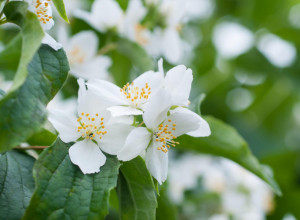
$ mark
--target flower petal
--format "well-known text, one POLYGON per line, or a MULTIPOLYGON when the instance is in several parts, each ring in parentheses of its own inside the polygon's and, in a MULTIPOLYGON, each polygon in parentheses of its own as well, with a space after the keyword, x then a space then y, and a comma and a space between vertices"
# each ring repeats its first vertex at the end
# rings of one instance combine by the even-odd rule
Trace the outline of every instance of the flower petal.
POLYGON ((126 139, 128 135, 133 128, 132 126, 125 124, 114 124, 112 125, 106 126, 105 131, 107 131, 107 133, 103 136, 101 140, 99 138, 99 142, 97 141, 100 148, 105 152, 109 154, 116 155, 119 150, 124 146, 126 139))
POLYGON ((178 137, 179 136, 183 134, 187 134, 196 137, 202 137, 209 136, 210 134, 210 130, 209 126, 206 121, 197 114, 193 112, 186 108, 179 107, 171 111, 171 115, 167 118, 172 120, 171 121, 169 126, 173 126, 170 124, 176 124, 176 130, 172 131, 172 134, 178 137))
POLYGON ((96 144, 90 140, 82 140, 84 141, 77 142, 69 148, 69 155, 72 162, 74 164, 78 165, 81 170, 84 174, 87 174, 96 173, 100 171, 100 167, 104 165, 106 161, 106 159, 105 155, 104 155, 96 144))
POLYGON ((63 142, 67 143, 69 142, 76 141, 81 135, 77 130, 77 126, 78 126, 75 115, 73 115, 68 112, 67 112, 60 110, 50 110, 49 113, 48 119, 59 133, 59 136, 63 142))
POLYGON ((146 154, 146 165, 149 171, 154 178, 161 184, 167 179, 168 167, 168 153, 162 152, 161 150, 157 150, 157 147, 160 147, 155 144, 157 142, 153 142, 151 146, 147 149, 146 154))
POLYGON ((134 87, 137 86, 140 88, 146 87, 145 86, 147 82, 149 86, 151 89, 151 95, 155 94, 155 92, 156 92, 162 87, 163 83, 163 75, 162 75, 159 73, 152 71, 147 71, 139 76, 133 81, 134 83, 134 87))
POLYGON ((87 84, 89 90, 95 92, 96 95, 102 100, 108 103, 110 103, 110 106, 121 105, 128 105, 128 103, 123 95, 120 91, 120 88, 112 83, 103 80, 99 80, 95 79, 96 80, 89 80, 87 84))
POLYGON ((160 123, 162 123, 166 117, 168 111, 171 106, 171 99, 170 95, 165 92, 165 90, 159 90, 156 95, 152 96, 149 101, 145 108, 145 111, 143 115, 143 119, 147 127, 151 129, 156 129, 160 123))
POLYGON ((135 108, 133 108, 129 106, 113 106, 111 107, 110 107, 106 110, 110 111, 113 117, 128 115, 142 115, 143 113, 144 112, 135 108))
POLYGON ((164 32, 161 47, 162 45, 162 51, 165 57, 170 63, 175 64, 179 62, 183 55, 183 48, 182 41, 180 38, 179 34, 176 30, 175 28, 169 28, 164 32))
POLYGON ((149 143, 151 138, 151 134, 146 128, 142 127, 139 127, 134 129, 129 133, 124 146, 117 154, 119 160, 128 161, 136 157, 144 151, 147 147, 149 143))
POLYGON ((192 71, 191 69, 185 69, 187 68, 183 65, 178 65, 167 72, 165 79, 165 87, 167 91, 171 94, 173 102, 172 105, 187 106, 188 104, 188 100, 191 89, 191 86, 193 78, 192 71))
POLYGON ((58 50, 62 48, 62 45, 59 43, 53 38, 48 34, 46 32, 45 35, 42 41, 43 44, 47 44, 48 45, 52 48, 57 51, 58 50))

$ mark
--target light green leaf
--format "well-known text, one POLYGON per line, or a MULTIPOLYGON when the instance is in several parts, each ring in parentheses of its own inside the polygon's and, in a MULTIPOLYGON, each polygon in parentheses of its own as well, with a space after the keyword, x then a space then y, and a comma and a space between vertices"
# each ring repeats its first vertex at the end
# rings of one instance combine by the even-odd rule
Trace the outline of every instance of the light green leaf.
POLYGON ((141 46, 136 43, 124 38, 120 38, 117 43, 117 50, 122 54, 128 57, 134 66, 136 66, 141 73, 146 72, 144 71, 152 70, 154 67, 153 61, 152 59, 141 46))
POLYGON ((60 15, 65 21, 69 23, 69 22, 68 18, 66 14, 65 7, 63 0, 53 0, 53 2, 56 8, 60 15))
POLYGON ((25 80, 27 76, 27 66, 38 49, 40 45, 44 35, 42 28, 38 19, 36 15, 28 11, 27 12, 28 5, 26 2, 14 1, 7 4, 4 9, 4 13, 7 18, 8 22, 15 23, 21 27, 22 37, 22 44, 21 55, 16 75, 15 76, 14 83, 11 90, 14 90, 21 86, 25 80))
POLYGON ((31 136, 40 130, 47 117, 46 104, 53 98, 65 81, 69 68, 67 59, 65 53, 62 49, 57 51, 46 45, 43 45, 35 55, 28 67, 28 76, 22 86, 16 90, 8 94, 0 100, 0 148, 0 152, 7 150, 27 140, 31 136))
POLYGON ((260 164, 259 162, 251 152, 246 142, 238 133, 235 129, 221 121, 212 117, 208 116, 203 118, 209 123, 211 130, 212 134, 208 137, 200 138, 196 138, 185 135, 177 139, 180 143, 179 148, 187 150, 193 150, 202 153, 210 154, 227 158, 239 164, 248 170, 256 175, 270 185, 276 194, 281 195, 281 191, 279 187, 273 177, 271 170, 266 166, 260 164))
POLYGON ((5 75, 5 79, 8 80, 13 80, 14 75, 17 70, 18 66, 15 64, 18 64, 20 59, 21 54, 22 42, 22 34, 20 33, 10 41, 3 51, 0 52, 0 71, 5 75))
POLYGON ((29 145, 34 146, 49 146, 53 144, 57 137, 58 136, 49 131, 43 128, 42 130, 37 133, 36 133, 33 135, 26 141, 29 145))
POLYGON ((134 159, 123 164, 120 169, 121 170, 118 181, 118 188, 119 206, 121 218, 123 220, 140 220, 155 219, 155 215, 157 203, 155 193, 155 188, 153 183, 152 178, 147 169, 144 161, 140 156, 134 159))
POLYGON ((116 186, 119 166, 118 160, 112 156, 107 156, 106 163, 101 169, 100 173, 84 175, 78 167, 71 162, 68 154, 68 150, 71 144, 67 144, 58 139, 54 145, 43 151, 36 163, 34 167, 34 177, 36 181, 36 189, 31 199, 30 204, 25 213, 24 220, 41 219, 104 219, 108 212, 110 191, 116 186))
POLYGON ((29 202, 34 190, 34 180, 32 174, 32 170, 35 160, 31 157, 27 155, 20 153, 16 151, 10 151, 0 156, 0 219, 10 220, 11 219, 21 219, 29 202))

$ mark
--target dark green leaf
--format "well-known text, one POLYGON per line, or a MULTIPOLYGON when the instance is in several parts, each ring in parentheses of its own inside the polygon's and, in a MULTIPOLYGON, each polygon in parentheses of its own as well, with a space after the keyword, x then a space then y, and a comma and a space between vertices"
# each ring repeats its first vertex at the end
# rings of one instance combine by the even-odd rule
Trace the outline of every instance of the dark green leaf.
POLYGON ((66 14, 65 7, 63 0, 53 0, 53 2, 56 8, 60 15, 65 21, 69 23, 69 21, 66 14))
POLYGON ((53 146, 49 147, 41 154, 34 167, 34 175, 36 182, 36 189, 31 199, 30 204, 25 213, 24 220, 41 219, 104 219, 108 212, 110 191, 116 186, 118 173, 119 163, 115 157, 111 156, 107 156, 106 164, 102 167, 100 173, 94 174, 84 175, 77 166, 71 163, 68 153, 68 150, 71 144, 67 144, 58 139, 53 146))
POLYGON ((56 140, 57 136, 51 132, 45 129, 42 129, 41 131, 35 134, 29 138, 26 142, 32 146, 48 146, 52 145, 55 140, 56 140))
POLYGON ((38 19, 36 15, 28 11, 27 10, 28 4, 25 2, 18 1, 14 1, 7 4, 4 9, 4 13, 8 21, 16 24, 20 26, 22 31, 22 44, 21 55, 20 60, 12 89, 16 89, 23 84, 27 76, 27 66, 38 49, 40 45, 44 35, 42 28, 38 19))
POLYGON ((27 155, 20 153, 16 151, 10 151, 0 156, 0 219, 10 220, 11 219, 21 219, 29 202, 31 197, 34 190, 34 180, 32 174, 32 170, 35 160, 31 157, 27 155))
POLYGON ((2 152, 11 148, 26 140, 31 136, 40 130, 47 117, 46 108, 46 104, 53 98, 65 81, 69 68, 67 59, 65 53, 62 49, 57 51, 54 50, 47 45, 43 45, 35 55, 28 67, 28 76, 22 86, 16 90, 6 95, 0 102, 0 152, 2 152))
POLYGON ((145 163, 143 159, 138 157, 133 160, 126 162, 121 166, 120 170, 121 170, 118 181, 118 187, 119 207, 120 211, 121 219, 136 220, 145 219, 155 219, 155 214, 157 203, 155 194, 155 190, 152 178, 147 169, 145 163))
POLYGON ((226 124, 219 120, 212 117, 204 117, 210 125, 211 130, 212 134, 208 137, 202 138, 197 138, 191 137, 186 135, 179 138, 180 146, 178 146, 182 149, 193 150, 201 153, 205 153, 224 157, 229 159, 239 164, 245 168, 259 177, 271 186, 275 193, 281 196, 281 191, 279 187, 273 177, 271 170, 266 166, 261 165, 257 159, 253 155, 244 139, 239 135, 235 129, 226 124))

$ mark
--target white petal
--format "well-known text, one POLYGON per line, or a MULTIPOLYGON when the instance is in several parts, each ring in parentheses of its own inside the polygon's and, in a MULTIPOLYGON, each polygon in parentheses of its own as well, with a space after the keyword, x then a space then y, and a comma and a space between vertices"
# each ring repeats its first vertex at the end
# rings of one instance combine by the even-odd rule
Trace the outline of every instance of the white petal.
POLYGON ((103 151, 109 154, 116 155, 119 150, 124 146, 125 142, 126 139, 128 135, 133 128, 132 126, 124 124, 116 124, 112 125, 106 126, 105 130, 108 132, 103 136, 101 140, 99 140, 99 144, 98 144, 103 151))
POLYGON ((112 83, 108 82, 109 81, 100 80, 94 79, 96 80, 89 80, 87 84, 90 91, 94 91, 97 96, 102 100, 108 103, 110 103, 111 106, 120 105, 128 105, 128 103, 123 95, 120 91, 120 88, 112 83))
POLYGON ((85 91, 87 92, 82 92, 80 98, 79 100, 78 98, 78 115, 81 115, 82 111, 84 113, 94 114, 98 113, 102 117, 106 117, 106 118, 110 117, 110 113, 106 110, 109 105, 110 104, 103 101, 93 92, 89 90, 85 91))
POLYGON ((63 142, 67 143, 69 142, 76 141, 81 135, 77 130, 77 126, 78 126, 76 117, 68 112, 67 112, 60 110, 51 110, 50 112, 49 110, 49 115, 48 119, 59 133, 59 136, 63 142))
POLYGON ((84 140, 79 142, 78 142, 71 146, 69 150, 69 155, 72 162, 74 164, 78 165, 81 170, 84 174, 87 174, 96 173, 100 171, 100 167, 104 165, 106 161, 106 159, 105 155, 104 155, 96 144, 90 140, 84 140))
POLYGON ((129 106, 113 106, 111 107, 110 107, 106 110, 110 111, 113 117, 128 115, 142 115, 143 113, 144 112, 135 108, 133 108, 129 106))
POLYGON ((163 36, 162 42, 163 42, 162 46, 162 50, 165 57, 170 63, 175 64, 179 62, 182 57, 183 49, 182 41, 181 40, 178 32, 174 29, 169 28, 169 29, 166 30, 163 36))
POLYGON ((68 56, 70 56, 70 52, 75 49, 79 49, 82 54, 84 55, 84 59, 85 61, 90 59, 95 56, 98 48, 98 38, 96 34, 92 31, 83 31, 76 34, 71 38, 70 42, 66 48, 66 49, 68 56))
POLYGON ((111 65, 111 63, 112 63, 110 58, 105 56, 98 56, 92 59, 83 66, 80 68, 80 72, 83 77, 88 80, 91 79, 102 79, 106 80, 109 79, 109 74, 108 69, 111 65))
POLYGON ((42 41, 43 44, 46 44, 53 48, 53 49, 57 51, 58 50, 62 48, 62 45, 53 39, 49 34, 45 33, 45 35, 42 41))
POLYGON ((151 96, 155 94, 163 85, 163 79, 164 79, 163 75, 157 72, 152 71, 148 71, 142 74, 133 81, 134 83, 134 87, 137 86, 141 89, 141 88, 145 87, 145 86, 147 82, 148 84, 151 89, 151 96))
POLYGON ((191 69, 186 69, 185 65, 180 65, 173 68, 167 72, 165 79, 165 87, 171 94, 173 102, 172 105, 187 106, 188 104, 188 100, 191 89, 191 86, 193 78, 192 71, 191 69))
POLYGON ((156 129, 160 123, 162 123, 166 117, 168 111, 171 106, 171 97, 163 90, 159 90, 156 95, 152 96, 147 105, 145 109, 145 111, 143 115, 143 119, 147 127, 148 128, 152 129, 156 129))
POLYGON ((163 62, 163 60, 161 57, 158 62, 158 67, 159 73, 160 73, 163 78, 164 76, 163 62))
POLYGON ((157 142, 152 142, 154 143, 147 149, 146 154, 146 165, 149 171, 154 178, 161 184, 167 179, 168 167, 168 153, 162 152, 161 150, 157 150, 157 147, 160 147, 153 144, 156 143, 157 142))
POLYGON ((172 120, 170 124, 176 124, 176 130, 171 132, 174 136, 179 136, 183 134, 187 134, 196 137, 202 137, 209 136, 210 134, 210 130, 209 126, 206 121, 197 114, 193 112, 186 108, 179 107, 172 111, 171 110, 171 115, 167 118, 172 120))
POLYGON ((130 132, 127 138, 124 146, 117 154, 119 160, 128 161, 136 157, 144 151, 147 147, 150 141, 152 135, 146 128, 142 127, 137 127, 139 128, 136 128, 130 132))

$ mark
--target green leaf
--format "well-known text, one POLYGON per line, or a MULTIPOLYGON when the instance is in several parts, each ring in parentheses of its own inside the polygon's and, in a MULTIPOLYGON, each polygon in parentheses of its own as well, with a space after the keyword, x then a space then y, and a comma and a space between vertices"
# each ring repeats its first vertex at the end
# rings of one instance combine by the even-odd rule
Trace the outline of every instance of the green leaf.
POLYGON ((151 70, 152 70, 154 66, 152 58, 148 55, 144 49, 136 43, 124 38, 120 38, 117 43, 117 50, 122 54, 126 56, 129 58, 133 65, 136 66, 141 73, 140 74, 146 71, 151 70))
POLYGON ((67 144, 58 139, 54 145, 43 151, 36 163, 34 167, 34 177, 36 181, 36 189, 31 199, 30 204, 25 213, 24 220, 39 219, 79 219, 104 219, 108 212, 110 191, 116 186, 118 173, 119 163, 115 157, 111 156, 107 156, 106 162, 99 173, 94 174, 84 175, 78 167, 71 162, 68 153, 68 149, 73 144, 67 144))
POLYGON ((29 145, 34 146, 48 146, 52 145, 55 140, 56 140, 57 136, 51 132, 43 128, 42 130, 37 133, 36 133, 32 136, 26 141, 29 145))
POLYGON ((0 71, 5 75, 5 79, 8 80, 13 80, 13 78, 18 66, 15 64, 19 63, 20 58, 21 54, 22 42, 22 34, 20 33, 10 41, 3 51, 0 52, 0 71))
POLYGON ((46 104, 53 98, 65 81, 69 68, 67 58, 63 49, 56 51, 47 45, 43 45, 35 55, 28 67, 28 76, 22 86, 16 90, 8 94, 0 100, 0 148, 0 152, 7 150, 27 140, 31 136, 40 130, 47 117, 46 104))
POLYGON ((10 151, 0 156, 0 219, 4 219, 8 220, 13 219, 21 219, 29 202, 34 190, 34 180, 32 174, 32 170, 35 160, 31 157, 27 155, 20 153, 16 151, 10 151))
POLYGON ((167 189, 165 186, 162 186, 160 191, 160 195, 157 200, 158 202, 158 206, 156 212, 156 220, 174 220, 178 219, 177 215, 177 211, 176 207, 170 200, 168 196, 167 189))
POLYGON ((121 170, 118 181, 118 187, 119 207, 120 211, 121 219, 136 220, 145 219, 155 219, 155 215, 157 203, 155 193, 155 188, 153 183, 152 178, 147 169, 144 161, 140 156, 134 159, 123 164, 120 169, 121 170))
POLYGON ((197 152, 210 154, 227 158, 239 164, 248 170, 256 175, 270 185, 276 194, 281 195, 281 191, 279 187, 273 177, 271 170, 266 166, 260 164, 258 160, 254 157, 249 148, 245 140, 239 135, 235 129, 221 121, 209 116, 204 118, 210 126, 211 130, 211 135, 208 137, 200 138, 196 138, 189 136, 185 135, 177 139, 180 143, 179 148, 184 149, 197 151, 197 152))
POLYGON ((4 13, 7 18, 8 22, 15 23, 21 27, 22 37, 22 44, 21 55, 16 75, 15 76, 14 83, 12 87, 12 91, 16 89, 23 84, 27 76, 27 66, 38 49, 40 45, 44 35, 44 33, 39 21, 36 15, 28 11, 27 12, 28 4, 25 2, 18 1, 14 1, 7 4, 4 9, 4 13))
POLYGON ((57 10, 62 18, 68 23, 69 23, 69 22, 68 18, 66 14, 65 7, 63 0, 53 0, 53 2, 57 10))

